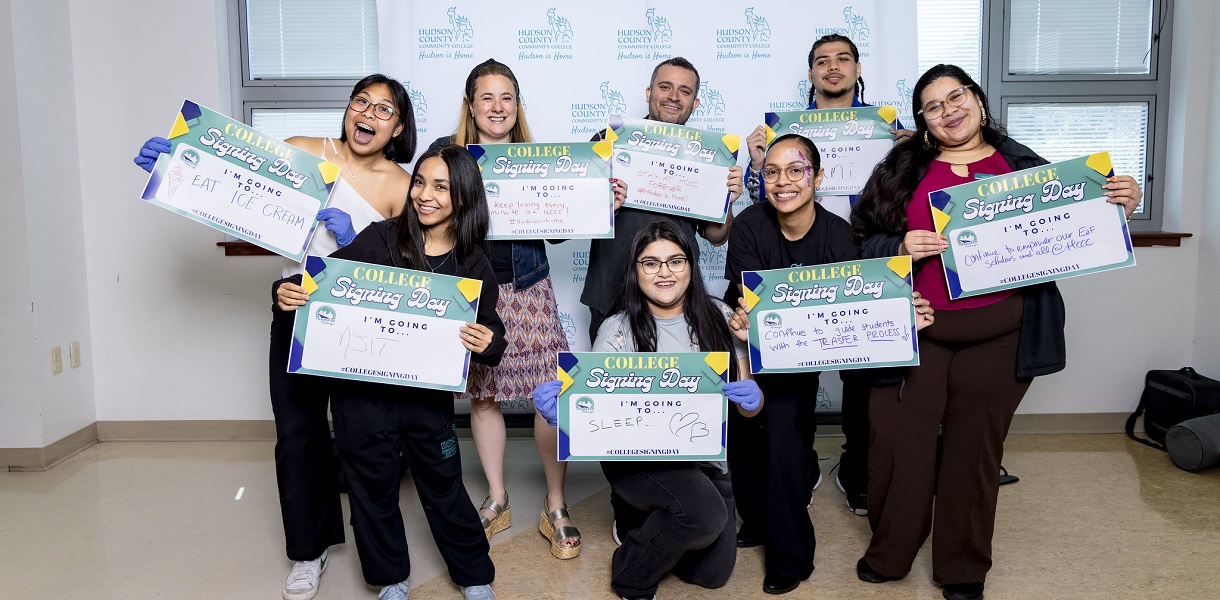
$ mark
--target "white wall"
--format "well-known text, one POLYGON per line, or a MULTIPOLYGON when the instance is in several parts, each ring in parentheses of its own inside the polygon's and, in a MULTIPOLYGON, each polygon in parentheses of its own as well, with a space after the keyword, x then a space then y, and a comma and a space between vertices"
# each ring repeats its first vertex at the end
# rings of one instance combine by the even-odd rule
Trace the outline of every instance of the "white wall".
POLYGON ((215 243, 223 238, 219 233, 144 202, 138 198, 148 177, 131 160, 148 136, 166 136, 184 96, 209 107, 221 107, 221 72, 217 58, 228 47, 218 48, 218 1, 137 2, 75 0, 70 3, 76 90, 76 120, 87 125, 79 131, 83 196, 91 313, 94 322, 97 420, 270 419, 267 395, 267 350, 271 302, 270 283, 279 277, 280 260, 272 257, 225 257, 215 243))
MULTIPOLYGON (((17 1, 0 5, 0 129, 12 141, 0 151, 10 192, 0 199, 9 223, 31 222, 0 237, 0 253, 17 266, 5 271, 14 283, 0 299, 0 379, 6 381, 0 405, 0 448, 48 445, 88 420, 230 420, 271 418, 266 388, 270 284, 278 275, 280 260, 270 257, 222 257, 218 233, 139 200, 145 176, 130 160, 146 137, 165 134, 183 97, 224 110, 227 96, 222 29, 225 0, 126 3, 118 0, 17 1), (81 340, 87 367, 52 378, 42 376, 47 346, 81 340), (22 317, 31 300, 45 300, 50 318, 22 317), (46 422, 46 435, 28 433, 46 422)), ((1220 53, 1211 36, 1220 16, 1209 1, 1179 0, 1175 18, 1173 115, 1170 126, 1170 161, 1166 226, 1196 233, 1179 248, 1137 248, 1138 267, 1062 282, 1068 309, 1069 365, 1065 372, 1036 381, 1021 411, 1029 413, 1125 412, 1134 406, 1145 370, 1194 364, 1207 374, 1220 374, 1220 318, 1210 309, 1217 290, 1220 249, 1210 233, 1220 227, 1220 210, 1203 202, 1207 173, 1220 169, 1220 126, 1207 115, 1220 107, 1220 80, 1212 72, 1220 53)))
POLYGON ((7 0, 0 4, 0 139, 11 140, 11 144, 0 144, 0 176, 7 189, 0 196, 0 214, 4 214, 5 232, 0 237, 0 255, 5 258, 5 289, 0 298, 0 383, 0 447, 19 448, 42 447, 41 409, 34 373, 35 327, 33 308, 33 292, 30 279, 30 257, 22 152, 17 101, 17 88, 13 44, 13 27, 10 5, 7 0))

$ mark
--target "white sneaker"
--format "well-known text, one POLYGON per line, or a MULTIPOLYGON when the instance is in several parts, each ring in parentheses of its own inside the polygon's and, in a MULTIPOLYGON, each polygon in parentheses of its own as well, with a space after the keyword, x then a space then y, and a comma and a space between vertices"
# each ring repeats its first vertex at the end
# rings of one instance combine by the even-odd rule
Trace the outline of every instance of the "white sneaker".
POLYGON ((283 600, 310 600, 317 594, 320 578, 326 567, 328 550, 325 550, 319 558, 308 561, 296 561, 286 581, 282 594, 283 600))
POLYGON ((617 521, 613 519, 612 524, 612 538, 615 543, 621 547, 622 543, 617 527, 617 521))
POLYGON ((399 583, 383 587, 378 596, 379 600, 407 600, 409 596, 409 584, 407 579, 399 583))
POLYGON ((817 480, 814 484, 810 493, 810 499, 808 504, 806 508, 809 509, 811 508, 813 501, 813 493, 819 488, 823 480, 823 476, 819 470, 819 476, 817 480))
POLYGON ((495 600, 495 595, 490 585, 480 585, 476 586, 466 587, 462 588, 465 600, 495 600))

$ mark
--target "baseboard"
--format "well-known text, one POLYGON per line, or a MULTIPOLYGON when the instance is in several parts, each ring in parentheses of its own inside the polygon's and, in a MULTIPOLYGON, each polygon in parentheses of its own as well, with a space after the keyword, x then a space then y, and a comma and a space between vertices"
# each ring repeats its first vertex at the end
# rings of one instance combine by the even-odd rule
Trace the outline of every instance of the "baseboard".
POLYGON ((0 465, 4 466, 6 471, 15 472, 37 472, 47 470, 76 454, 98 443, 98 423, 92 423, 43 448, 0 448, 0 465))
POLYGON ((268 420, 176 420, 172 421, 101 421, 97 423, 98 439, 103 442, 132 441, 274 441, 276 437, 274 421, 268 420))

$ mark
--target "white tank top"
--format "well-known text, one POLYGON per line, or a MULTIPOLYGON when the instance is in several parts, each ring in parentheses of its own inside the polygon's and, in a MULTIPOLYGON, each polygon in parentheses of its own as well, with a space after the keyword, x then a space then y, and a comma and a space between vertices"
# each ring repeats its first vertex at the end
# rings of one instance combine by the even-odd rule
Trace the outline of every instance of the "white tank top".
MULTIPOLYGON (((365 200, 343 177, 339 177, 332 190, 327 207, 337 208, 347 213, 350 217, 354 231, 359 232, 372 223, 381 221, 385 218, 365 200)), ((307 249, 307 254, 319 256, 327 256, 339 248, 335 235, 319 222, 307 249)), ((282 277, 287 277, 304 272, 304 264, 286 258, 282 270, 282 277)), ((326 156, 326 143, 330 144, 333 153, 338 153, 331 138, 324 138, 322 158, 326 156)))

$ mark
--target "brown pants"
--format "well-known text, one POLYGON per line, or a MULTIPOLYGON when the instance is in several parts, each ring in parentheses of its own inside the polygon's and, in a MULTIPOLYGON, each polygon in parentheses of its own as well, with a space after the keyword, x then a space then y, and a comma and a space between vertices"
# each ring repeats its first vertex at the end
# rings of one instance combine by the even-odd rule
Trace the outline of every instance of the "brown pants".
POLYGON ((936 311, 935 324, 920 332, 920 365, 909 369, 903 386, 873 387, 870 398, 869 497, 868 519, 874 533, 864 559, 881 575, 900 577, 908 573, 917 553, 933 529, 933 579, 940 584, 983 582, 992 564, 991 553, 1003 444, 1014 414, 1031 381, 1016 378, 1016 359, 1023 304, 1020 292, 1000 302, 980 308, 936 311), (937 471, 937 432, 943 425, 943 454, 937 471))

